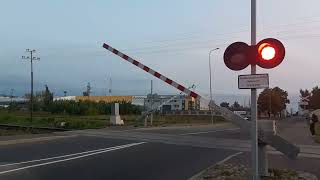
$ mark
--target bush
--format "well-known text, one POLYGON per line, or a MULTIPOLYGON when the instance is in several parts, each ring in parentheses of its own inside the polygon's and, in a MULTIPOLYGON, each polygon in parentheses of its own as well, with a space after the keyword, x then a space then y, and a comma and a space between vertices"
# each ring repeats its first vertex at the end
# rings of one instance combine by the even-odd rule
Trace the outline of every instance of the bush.
MULTIPOLYGON (((64 101, 60 100, 62 101, 55 101, 49 104, 48 111, 54 114, 65 113, 69 114, 70 115, 110 115, 111 113, 111 107, 113 103, 100 102, 82 101, 77 102, 73 101, 64 101)), ((141 114, 142 107, 134 105, 130 103, 126 102, 119 102, 119 104, 120 114, 124 115, 129 114, 141 114)))
POLYGON ((54 121, 54 126, 59 128, 72 129, 93 129, 105 127, 107 123, 103 120, 90 120, 76 119, 67 118, 63 119, 58 119, 54 121), (65 122, 65 126, 63 126, 62 128, 61 123, 65 122))

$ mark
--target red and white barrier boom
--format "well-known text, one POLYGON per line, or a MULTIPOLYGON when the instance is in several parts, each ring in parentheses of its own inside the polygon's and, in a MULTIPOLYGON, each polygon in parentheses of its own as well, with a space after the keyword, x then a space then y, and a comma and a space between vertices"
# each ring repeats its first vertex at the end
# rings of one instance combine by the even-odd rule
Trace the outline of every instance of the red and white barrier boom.
POLYGON ((152 69, 147 66, 146 66, 130 57, 125 54, 122 53, 116 49, 104 43, 103 46, 106 49, 110 51, 127 61, 142 69, 152 75, 160 79, 165 82, 181 91, 190 96, 196 98, 200 98, 200 96, 196 93, 184 87, 183 85, 179 84, 176 82, 152 69))
MULTIPOLYGON (((227 109, 219 106, 212 102, 202 97, 198 94, 186 88, 182 85, 163 75, 147 66, 144 65, 136 60, 132 58, 105 43, 103 45, 104 48, 117 55, 123 59, 133 64, 143 70, 174 87, 179 90, 183 92, 189 96, 199 99, 200 101, 207 102, 210 107, 217 111, 221 113, 224 118, 229 121, 241 128, 243 130, 247 132, 251 124, 246 120, 227 109)), ((296 157, 300 151, 300 149, 279 136, 273 134, 269 132, 259 129, 259 140, 268 144, 272 146, 279 151, 285 154, 290 158, 296 158, 296 157)))

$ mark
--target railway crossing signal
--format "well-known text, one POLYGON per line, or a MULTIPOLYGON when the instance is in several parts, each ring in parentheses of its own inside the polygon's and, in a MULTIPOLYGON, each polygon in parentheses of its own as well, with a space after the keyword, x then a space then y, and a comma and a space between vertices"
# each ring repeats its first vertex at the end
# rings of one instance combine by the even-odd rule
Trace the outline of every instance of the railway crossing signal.
MULTIPOLYGON (((210 101, 202 97, 197 93, 184 87, 183 85, 144 65, 136 60, 132 58, 112 47, 104 43, 102 47, 109 51, 150 74, 172 86, 184 93, 201 101, 208 103, 210 107, 218 112, 227 120, 241 128, 243 131, 248 132, 250 128, 251 123, 243 118, 235 114, 227 108, 221 107, 217 105, 212 101, 210 101)), ((257 48, 253 48, 241 42, 232 44, 233 47, 227 48, 228 52, 225 52, 225 62, 228 67, 233 70, 240 70, 245 68, 251 63, 258 64, 256 63, 249 60, 255 60, 257 56, 250 57, 254 55, 259 55, 256 53, 252 53, 253 50, 257 50, 257 48)), ((296 158, 300 152, 300 148, 291 143, 279 136, 269 131, 267 131, 263 128, 259 128, 258 136, 260 144, 267 144, 273 147, 284 154, 288 157, 292 159, 296 158)), ((261 67, 270 68, 274 67, 281 63, 280 60, 282 61, 284 56, 284 47, 283 51, 279 51, 284 45, 280 46, 276 41, 266 39, 262 41, 263 43, 253 47, 261 47, 260 52, 261 56, 265 61, 272 62, 271 65, 266 62, 260 64, 261 67), (278 63, 274 63, 275 60, 278 63)), ((263 157, 264 161, 262 162, 266 162, 266 156, 263 157)), ((267 169, 266 165, 263 169, 267 169)))
POLYGON ((228 68, 232 70, 237 71, 244 69, 250 64, 258 65, 262 68, 269 69, 273 68, 279 65, 283 60, 285 56, 285 48, 283 44, 279 40, 272 38, 262 39, 257 45, 250 46, 243 42, 237 42, 233 43, 226 48, 224 55, 224 60, 225 64, 228 68))

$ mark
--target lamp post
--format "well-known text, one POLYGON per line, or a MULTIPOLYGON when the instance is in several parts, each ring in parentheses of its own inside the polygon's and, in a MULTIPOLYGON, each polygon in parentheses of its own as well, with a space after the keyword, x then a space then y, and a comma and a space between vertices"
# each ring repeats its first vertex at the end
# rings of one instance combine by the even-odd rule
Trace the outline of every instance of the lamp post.
MULTIPOLYGON (((218 50, 220 48, 215 48, 209 51, 209 75, 210 91, 210 102, 214 101, 213 100, 212 93, 212 79, 211 64, 211 53, 214 51, 218 50)), ((213 125, 213 115, 212 108, 209 106, 211 113, 211 122, 213 125)))

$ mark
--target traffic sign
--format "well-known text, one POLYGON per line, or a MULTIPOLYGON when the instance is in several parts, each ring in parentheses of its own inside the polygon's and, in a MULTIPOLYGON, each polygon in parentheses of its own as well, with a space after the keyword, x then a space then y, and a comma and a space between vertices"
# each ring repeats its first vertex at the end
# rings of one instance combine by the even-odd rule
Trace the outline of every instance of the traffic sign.
POLYGON ((241 89, 255 89, 268 88, 269 86, 269 75, 267 74, 255 74, 251 75, 252 74, 248 75, 239 75, 238 78, 238 88, 241 89))

